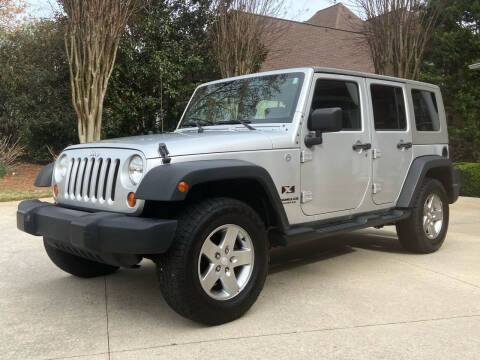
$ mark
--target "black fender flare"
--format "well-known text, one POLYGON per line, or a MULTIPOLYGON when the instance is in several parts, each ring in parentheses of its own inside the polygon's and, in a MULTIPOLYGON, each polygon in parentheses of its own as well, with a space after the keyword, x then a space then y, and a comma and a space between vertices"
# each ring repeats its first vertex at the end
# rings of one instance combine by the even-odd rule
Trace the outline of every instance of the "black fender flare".
POLYGON ((247 179, 255 180, 260 184, 266 195, 274 211, 277 222, 281 230, 286 231, 289 227, 289 225, 285 210, 275 185, 268 171, 262 167, 246 161, 233 159, 231 160, 205 160, 174 163, 160 165, 150 170, 145 176, 141 182, 135 194, 136 199, 171 202, 185 200, 189 191, 183 193, 177 190, 177 186, 179 182, 184 181, 188 184, 190 190, 196 185, 216 181, 224 180, 247 179))
POLYGON ((436 171, 441 171, 441 180, 445 187, 450 203, 457 201, 459 190, 459 174, 458 169, 454 168, 451 160, 437 155, 426 155, 414 159, 411 165, 404 183, 399 197, 397 203, 397 207, 402 208, 409 208, 413 206, 413 202, 417 193, 422 185, 427 173, 433 169, 436 171))
POLYGON ((39 187, 50 187, 52 184, 52 179, 54 166, 54 162, 52 162, 42 168, 35 179, 34 186, 39 187))

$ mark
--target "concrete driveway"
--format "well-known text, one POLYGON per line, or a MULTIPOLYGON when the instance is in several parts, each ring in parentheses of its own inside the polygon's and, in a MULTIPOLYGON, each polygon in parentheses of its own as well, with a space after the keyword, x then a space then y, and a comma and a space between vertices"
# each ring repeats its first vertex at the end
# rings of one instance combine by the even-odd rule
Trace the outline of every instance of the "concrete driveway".
POLYGON ((251 359, 480 359, 480 199, 461 198, 451 209, 450 229, 444 247, 435 254, 420 256, 406 253, 399 247, 393 227, 380 230, 372 229, 276 250, 272 254, 271 271, 259 300, 242 319, 217 327, 204 327, 180 317, 167 306, 157 286, 153 263, 145 261, 140 269, 122 270, 111 276, 87 280, 72 277, 56 268, 44 253, 41 239, 16 230, 16 203, 0 203, 0 359, 187 359, 194 358, 223 359, 230 358, 251 359))

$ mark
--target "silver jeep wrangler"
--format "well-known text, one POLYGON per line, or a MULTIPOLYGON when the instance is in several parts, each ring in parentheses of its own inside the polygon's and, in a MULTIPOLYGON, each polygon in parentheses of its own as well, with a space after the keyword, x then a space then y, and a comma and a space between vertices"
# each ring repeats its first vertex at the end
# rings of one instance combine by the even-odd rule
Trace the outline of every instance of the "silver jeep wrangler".
POLYGON ((450 204, 456 201, 459 191, 459 173, 450 162, 446 118, 439 88, 430 84, 369 74, 325 68, 300 68, 255 74, 206 83, 196 89, 175 131, 171 133, 123 138, 70 146, 61 153, 56 162, 46 166, 38 175, 35 185, 52 187, 55 204, 32 200, 20 202, 17 215, 18 229, 43 237, 47 254, 58 267, 75 276, 90 277, 113 273, 120 267, 134 267, 144 258, 155 261, 161 290, 169 305, 182 316, 207 324, 221 324, 242 316, 255 301, 263 287, 268 268, 270 247, 362 228, 395 224, 400 242, 407 250, 418 253, 428 253, 438 250, 446 237, 450 204))

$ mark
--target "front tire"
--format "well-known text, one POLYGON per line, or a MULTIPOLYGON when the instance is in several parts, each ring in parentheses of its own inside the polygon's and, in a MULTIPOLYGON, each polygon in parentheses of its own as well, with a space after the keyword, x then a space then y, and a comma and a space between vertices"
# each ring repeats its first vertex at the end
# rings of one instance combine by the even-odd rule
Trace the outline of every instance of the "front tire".
POLYGON ((191 206, 179 216, 177 231, 174 241, 168 252, 157 259, 157 273, 160 287, 166 301, 176 312, 189 319, 209 325, 217 325, 237 319, 245 313, 253 304, 262 290, 268 269, 267 239, 265 226, 257 213, 247 205, 237 200, 229 198, 213 198, 191 206))
POLYGON ((72 275, 83 278, 90 278, 110 274, 115 272, 119 269, 118 267, 92 261, 60 250, 48 243, 48 239, 44 239, 44 246, 48 256, 55 265, 64 271, 72 275))
POLYGON ((449 217, 449 213, 448 198, 445 190, 441 182, 435 179, 426 179, 415 199, 410 217, 396 224, 397 232, 400 242, 405 249, 411 252, 422 254, 431 253, 437 251, 442 245, 445 239, 448 227, 449 217))

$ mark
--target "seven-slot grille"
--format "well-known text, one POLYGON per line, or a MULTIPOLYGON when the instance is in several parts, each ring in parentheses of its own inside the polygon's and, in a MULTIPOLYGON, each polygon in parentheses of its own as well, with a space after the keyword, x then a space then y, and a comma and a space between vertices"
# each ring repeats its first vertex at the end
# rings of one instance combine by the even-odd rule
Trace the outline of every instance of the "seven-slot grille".
POLYGON ((112 204, 115 200, 116 185, 120 166, 120 159, 116 158, 90 157, 74 157, 70 159, 64 190, 66 199, 90 201, 94 202, 98 201, 102 202, 106 201, 112 204))

